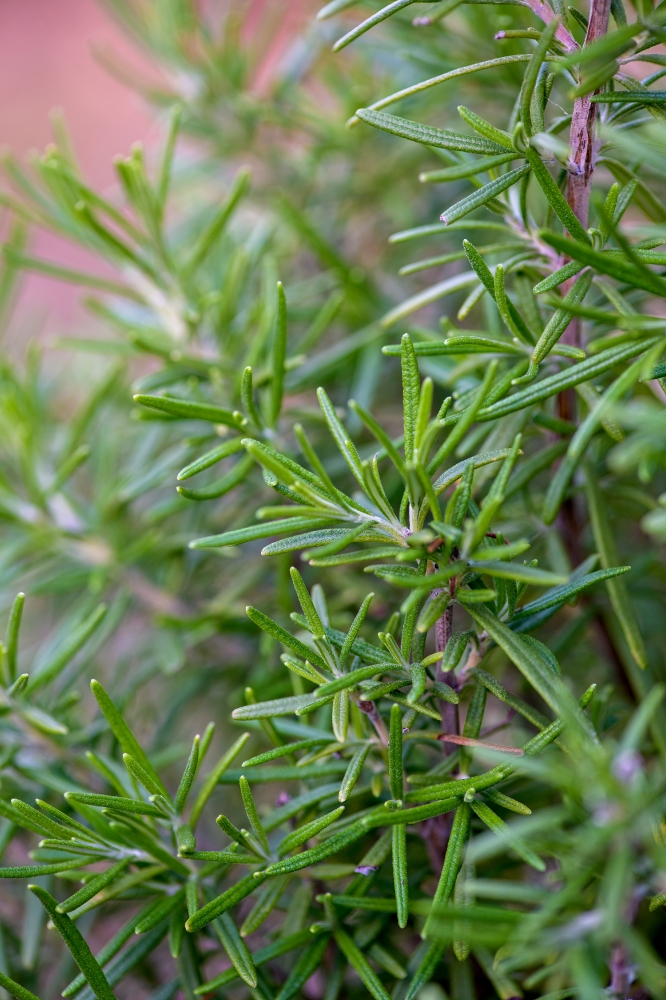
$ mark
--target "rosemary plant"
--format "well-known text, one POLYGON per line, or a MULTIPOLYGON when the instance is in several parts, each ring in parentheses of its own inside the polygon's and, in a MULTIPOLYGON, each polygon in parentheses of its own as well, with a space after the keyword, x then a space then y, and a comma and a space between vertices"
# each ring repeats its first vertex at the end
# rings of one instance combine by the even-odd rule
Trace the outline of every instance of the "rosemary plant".
POLYGON ((663 586, 666 336, 664 332, 666 192, 663 179, 665 93, 651 87, 666 72, 664 11, 643 1, 593 0, 586 11, 540 0, 517 3, 441 0, 413 10, 415 0, 397 0, 358 23, 349 0, 332 0, 319 20, 351 19, 332 49, 360 48, 360 54, 321 55, 315 67, 257 99, 234 6, 222 29, 189 4, 113 1, 110 7, 181 85, 181 93, 152 92, 172 109, 163 152, 154 170, 138 148, 117 164, 124 206, 88 188, 63 135, 36 165, 37 179, 8 163, 17 194, 3 196, 16 221, 4 250, 3 304, 18 269, 33 268, 97 288, 92 308, 119 337, 105 346, 153 362, 134 387, 133 467, 107 451, 102 407, 112 398, 119 428, 126 383, 115 370, 64 434, 47 434, 36 359, 23 379, 6 363, 4 424, 17 413, 35 441, 28 462, 18 434, 0 497, 7 519, 5 589, 24 573, 29 606, 41 591, 27 584, 84 564, 61 588, 79 597, 59 630, 25 668, 21 592, 11 606, 2 654, 3 878, 29 882, 22 940, 3 914, 0 986, 18 1000, 135 996, 149 982, 151 1000, 199 996, 405 999, 664 997, 666 883, 663 586), (132 595, 151 595, 159 629, 176 629, 184 648, 219 657, 213 668, 189 661, 174 684, 148 670, 129 683, 106 661, 83 712, 77 704, 80 675, 127 617, 132 595), (118 281, 79 274, 29 256, 24 224, 48 225, 117 267, 118 281), (376 219, 401 217, 390 256, 372 268, 346 251, 372 187, 376 219), (200 692, 224 676, 217 726, 192 724, 186 673, 200 692), (86 491, 81 469, 99 451, 113 455, 114 489, 86 491), (418 240, 439 241, 430 256, 401 264, 405 285, 385 281, 390 263, 418 240), (308 104, 308 84, 327 85, 338 99, 329 130, 308 104), (179 128, 199 142, 201 173, 178 172, 179 128), (222 161, 228 182, 218 205, 203 179, 222 161), (178 495, 132 507, 173 473, 178 495), (269 165, 253 191, 237 155, 269 165), (188 751, 165 752, 171 727, 189 731, 188 751), (362 78, 373 101, 360 109, 351 80, 362 78), (333 224, 319 228, 318 210, 336 201, 333 224), (462 89, 466 105, 453 110, 439 97, 462 89), (390 199, 411 191, 412 219, 390 199), (274 232, 253 222, 256 210, 270 213, 274 232), (434 284, 419 286, 423 272, 443 268, 434 284), (412 118, 384 110, 405 100, 412 118), (152 712, 163 736, 149 745, 152 712), (412 156, 426 193, 411 184, 412 156), (345 190, 355 169, 364 183, 345 190), (374 93, 388 75, 391 94, 374 93), (23 493, 10 473, 23 469, 23 493), (276 204, 271 182, 287 192, 276 204))

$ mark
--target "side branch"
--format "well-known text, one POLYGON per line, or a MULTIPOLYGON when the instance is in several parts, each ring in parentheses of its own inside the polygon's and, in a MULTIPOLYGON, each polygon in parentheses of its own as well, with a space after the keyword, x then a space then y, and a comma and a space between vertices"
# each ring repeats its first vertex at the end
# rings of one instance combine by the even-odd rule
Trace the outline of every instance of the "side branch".
MULTIPOLYGON (((599 147, 599 141, 596 135, 596 125, 598 106, 590 100, 591 95, 586 95, 576 99, 573 110, 570 134, 570 170, 567 182, 567 199, 570 206, 583 226, 587 229, 591 180, 599 147)), ((607 33, 610 13, 610 0, 592 0, 589 22, 585 40, 587 46, 607 33)))
MULTIPOLYGON (((547 25, 553 20, 556 15, 551 6, 544 0, 523 0, 524 5, 528 7, 543 23, 547 25)), ((578 44, 564 25, 560 24, 557 29, 555 36, 559 42, 563 45, 566 51, 571 52, 579 48, 578 44)))

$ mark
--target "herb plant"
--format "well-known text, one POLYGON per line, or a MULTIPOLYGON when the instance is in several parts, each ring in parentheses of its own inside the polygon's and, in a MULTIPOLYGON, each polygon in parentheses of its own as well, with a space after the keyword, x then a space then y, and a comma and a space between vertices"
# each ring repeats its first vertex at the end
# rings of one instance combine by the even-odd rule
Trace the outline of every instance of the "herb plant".
POLYGON ((11 604, 2 656, 2 877, 28 883, 22 936, 2 911, 0 986, 16 999, 228 996, 405 999, 664 997, 666 872, 663 607, 665 295, 664 93, 652 87, 666 71, 664 11, 647 3, 595 0, 584 10, 544 1, 473 3, 397 0, 357 23, 348 0, 332 0, 318 19, 351 19, 333 49, 275 85, 268 99, 252 88, 257 56, 243 38, 241 5, 232 4, 222 27, 186 2, 112 0, 111 9, 176 82, 149 95, 171 111, 157 165, 138 148, 117 163, 122 204, 87 187, 62 129, 31 175, 10 159, 1 307, 21 269, 34 268, 96 289, 90 307, 116 339, 70 339, 68 349, 116 352, 138 369, 131 426, 125 369, 114 367, 74 417, 57 423, 34 350, 22 372, 7 359, 2 372, 4 447, 0 501, 6 521, 3 593, 24 577, 29 604, 47 592, 63 622, 36 650, 39 621, 22 630, 23 592, 11 604), (112 281, 35 259, 26 244, 26 224, 45 225, 94 252, 119 271, 112 281), (368 216, 400 223, 385 257, 358 224, 368 216), (141 618, 141 648, 114 660, 131 625, 134 597, 156 616, 141 618), (413 262, 405 257, 415 240, 437 241, 437 252, 413 262), (93 701, 79 705, 81 675, 94 665, 93 701), (178 153, 181 129, 196 146, 196 168, 178 153), (311 97, 318 87, 333 99, 326 119, 311 97), (421 273, 442 268, 436 283, 419 287, 421 273), (221 164, 227 184, 221 197, 212 178, 221 164), (202 699, 216 723, 198 727, 202 699))

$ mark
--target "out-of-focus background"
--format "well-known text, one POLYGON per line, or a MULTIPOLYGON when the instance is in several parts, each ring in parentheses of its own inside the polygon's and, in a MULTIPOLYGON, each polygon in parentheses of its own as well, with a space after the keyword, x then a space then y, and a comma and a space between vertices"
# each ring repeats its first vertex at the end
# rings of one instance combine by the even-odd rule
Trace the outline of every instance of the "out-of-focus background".
MULTIPOLYGON (((127 151, 133 141, 150 140, 151 120, 139 96, 113 76, 102 63, 106 53, 114 52, 139 70, 149 69, 97 0, 0 0, 0 146, 24 160, 35 151, 42 151, 51 140, 50 117, 54 110, 61 109, 67 120, 76 152, 89 182, 98 189, 113 184, 113 156, 127 151)), ((39 275, 26 275, 12 326, 25 322, 54 332, 79 321, 80 289, 39 275)), ((91 263, 81 249, 65 244, 51 234, 41 233, 33 239, 33 248, 44 256, 77 267, 91 263)))

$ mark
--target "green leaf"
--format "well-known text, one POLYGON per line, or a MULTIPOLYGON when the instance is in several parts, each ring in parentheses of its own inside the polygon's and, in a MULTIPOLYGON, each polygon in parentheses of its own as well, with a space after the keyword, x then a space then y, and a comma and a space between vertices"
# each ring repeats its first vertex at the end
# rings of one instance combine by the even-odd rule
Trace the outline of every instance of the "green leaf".
POLYGON ((424 606, 418 617, 416 628, 419 633, 423 634, 428 632, 442 616, 448 607, 452 599, 450 594, 447 590, 443 590, 428 601, 424 606))
POLYGON ((235 758, 245 745, 250 736, 247 732, 242 734, 222 756, 217 763, 206 777, 190 811, 189 820, 189 826, 193 831, 196 827, 197 823, 203 809, 214 789, 235 758))
MULTIPOLYGON (((533 365, 539 365, 554 347, 571 322, 571 312, 564 307, 554 312, 543 331, 533 351, 531 360, 533 365)), ((592 283, 592 274, 588 272, 579 277, 564 299, 564 305, 576 305, 581 304, 592 283)))
POLYGON ((482 605, 472 605, 467 607, 468 612, 506 654, 518 668, 526 679, 554 712, 576 720, 581 730, 596 742, 596 738, 587 719, 560 680, 556 678, 538 655, 525 645, 520 636, 514 633, 490 611, 482 605))
POLYGON ((520 452, 521 434, 516 434, 512 446, 482 505, 481 511, 475 520, 470 542, 470 547, 473 551, 481 543, 502 506, 504 494, 509 477, 520 452))
POLYGON ((249 821, 260 845, 268 855, 270 852, 270 847, 255 805, 250 786, 245 776, 241 776, 239 780, 239 785, 244 807, 249 821))
POLYGON ((177 791, 174 802, 177 813, 182 813, 184 808, 193 782, 196 776, 200 760, 200 738, 197 734, 194 738, 191 751, 177 791))
POLYGON ((8 622, 5 641, 5 652, 7 672, 7 682, 10 684, 14 682, 16 678, 18 640, 25 598, 25 594, 19 592, 13 602, 8 622))
POLYGON ((580 272, 580 270, 585 266, 577 261, 571 261, 549 275, 533 287, 533 293, 538 294, 553 289, 580 272))
POLYGON ((215 405, 166 396, 139 394, 133 396, 135 402, 143 406, 160 411, 177 418, 202 420, 235 428, 241 430, 241 425, 238 419, 231 411, 215 405))
POLYGON ((317 640, 324 638, 324 628, 313 602, 300 574, 295 567, 290 567, 290 576, 300 604, 308 623, 309 630, 317 640))
POLYGON ((275 327, 273 337, 271 391, 270 402, 270 426, 275 426, 281 411, 283 394, 287 339, 287 304, 282 282, 277 282, 277 298, 275 316, 275 327))
POLYGON ((106 604, 101 604, 74 629, 52 658, 43 665, 37 674, 32 675, 27 687, 27 692, 31 693, 55 679, 84 645, 101 624, 107 614, 107 608, 106 604))
POLYGON ((427 288, 405 300, 385 314, 381 320, 381 327, 385 329, 389 328, 412 313, 446 296, 450 295, 476 283, 476 276, 473 271, 455 275, 427 288))
MULTIPOLYGON (((521 62, 529 62, 531 55, 521 54, 516 54, 482 61, 478 63, 462 66, 402 89, 370 105, 367 110, 372 111, 378 111, 391 104, 437 85, 459 77, 475 73, 483 70, 521 62)), ((356 115, 347 123, 348 126, 357 122, 356 115)))
POLYGON ((91 690, 98 704, 123 752, 130 755, 143 769, 149 776, 165 797, 169 800, 169 795, 159 776, 125 721, 121 713, 100 683, 93 679, 91 683, 91 690))
POLYGON ((164 920, 176 909, 181 905, 184 899, 184 889, 182 888, 177 892, 158 899, 154 902, 151 908, 144 912, 135 924, 134 933, 138 935, 144 934, 152 930, 164 920))
POLYGON ((457 221, 475 209, 484 205, 517 182, 530 171, 531 165, 524 165, 503 174, 490 181, 474 192, 457 202, 442 213, 440 219, 447 224, 457 221))
MULTIPOLYGON (((278 939, 265 947, 256 951, 252 956, 255 967, 259 966, 303 945, 311 942, 313 936, 309 928, 302 930, 278 939)), ((234 980, 238 974, 233 967, 222 972, 212 980, 203 984, 194 991, 196 995, 205 994, 226 985, 234 980)))
POLYGON ((46 833, 58 837, 65 837, 68 833, 67 828, 44 815, 33 807, 14 797, 9 810, 2 799, 4 807, 7 811, 7 818, 17 822, 26 829, 30 829, 40 834, 46 833))
MULTIPOLYGON (((625 185, 621 192, 620 199, 625 202, 624 209, 628 206, 630 195, 641 210, 652 220, 663 223, 666 219, 666 209, 654 192, 625 164, 609 157, 602 157, 599 162, 605 164, 616 179, 625 185)), ((622 216, 619 209, 617 215, 622 216)), ((612 220, 617 224, 618 219, 612 220)))
MULTIPOLYGON (((524 348, 509 341, 474 335, 456 334, 441 342, 428 342, 418 343, 414 345, 415 354, 419 357, 426 357, 478 353, 495 353, 524 355, 524 348)), ((383 349, 383 353, 388 356, 394 356, 399 354, 399 349, 394 351, 394 345, 389 345, 383 349)))
POLYGON ((523 815, 531 815, 532 811, 527 806, 505 794, 493 789, 488 789, 482 793, 483 798, 488 800, 494 804, 513 812, 523 815))
POLYGON ((340 651, 340 664, 343 666, 348 655, 356 642, 358 634, 367 614, 371 602, 374 595, 371 591, 364 599, 363 602, 352 623, 340 651))
POLYGON ((475 813, 499 838, 507 843, 521 858, 538 871, 545 871, 545 864, 511 829, 503 820, 498 817, 488 805, 477 801, 472 801, 472 808, 475 813))
POLYGON ((250 953, 238 930, 232 916, 227 912, 223 912, 214 922, 214 928, 228 956, 240 978, 253 990, 258 984, 257 973, 250 953))
MULTIPOLYGON (((584 463, 586 490, 591 523, 595 544, 600 556, 601 565, 605 569, 617 567, 619 560, 616 544, 608 518, 606 504, 599 488, 595 473, 590 463, 584 463)), ((644 670, 647 666, 647 657, 637 618, 626 583, 619 575, 606 578, 606 586, 613 609, 632 656, 636 663, 644 670)))
POLYGON ((390 788, 392 797, 397 800, 402 799, 403 793, 403 770, 402 749, 403 745, 402 734, 402 713, 399 705, 393 705, 390 714, 390 721, 388 755, 388 768, 390 788))
POLYGON ((426 183, 436 183, 464 179, 493 169, 517 158, 520 154, 514 151, 491 157, 433 171, 424 172, 419 175, 419 181, 426 183))
POLYGON ((184 467, 180 471, 176 477, 179 482, 187 479, 210 467, 225 458, 244 450, 243 439, 238 437, 229 440, 217 446, 184 467))
POLYGON ((459 106, 457 110, 459 114, 467 124, 469 124, 473 129, 486 138, 505 148, 516 151, 517 155, 520 155, 514 146, 512 137, 508 133, 498 129, 489 122, 463 106, 459 106))
MULTIPOLYGON (((428 475, 432 475, 440 464, 453 452, 476 419, 481 410, 490 390, 497 371, 497 362, 492 360, 485 370, 483 381, 477 390, 472 403, 463 411, 456 425, 447 437, 427 466, 428 475)), ((434 493, 438 495, 451 483, 445 481, 446 473, 433 484, 434 493)), ((466 468, 466 463, 460 463, 462 475, 466 468)), ((475 467, 480 456, 475 456, 473 460, 475 467)), ((448 474, 452 473, 454 469, 449 469, 448 474)))
POLYGON ((74 894, 58 905, 58 913, 68 913, 89 900, 101 890, 114 881, 126 868, 128 864, 128 859, 123 859, 93 878, 74 894))
MULTIPOLYGON (((487 691, 483 684, 477 684, 474 689, 465 720, 462 733, 464 737, 472 739, 479 739, 486 706, 487 691)), ((460 769, 462 773, 468 773, 474 756, 469 748, 461 747, 460 756, 460 769)))
POLYGON ((503 154, 506 150, 506 146, 479 136, 469 136, 428 126, 382 112, 377 112, 359 108, 355 113, 358 118, 372 126, 397 136, 437 148, 490 155, 503 154))
MULTIPOLYGON (((280 481, 289 486, 294 486, 298 481, 311 486, 324 497, 328 497, 330 480, 321 477, 311 472, 287 456, 278 452, 263 442, 248 437, 242 441, 244 446, 253 457, 280 481)), ((342 497, 348 501, 346 497, 333 487, 332 498, 342 497)))
POLYGON ((524 132, 527 137, 531 136, 533 132, 533 127, 531 111, 531 103, 541 68, 546 58, 548 49, 553 41, 560 22, 560 17, 554 17, 544 28, 538 41, 524 75, 520 95, 521 118, 524 132))
POLYGON ((568 577, 534 567, 496 560, 475 560, 470 563, 470 568, 499 579, 511 579, 537 586, 552 586, 566 583, 568 577))
MULTIPOLYGON (((226 546, 233 546, 279 534, 290 534, 295 532, 324 527, 321 518, 294 517, 281 519, 263 524, 254 525, 220 534, 197 539, 189 543, 190 549, 202 549, 226 546)), ((334 519, 331 523, 335 525, 334 519)))
POLYGON ((247 606, 246 612, 251 621, 274 638, 283 645, 295 652, 301 659, 308 660, 316 666, 326 670, 328 665, 316 650, 311 649, 257 609, 247 606))
MULTIPOLYGON (((315 693, 311 694, 298 695, 242 706, 233 710, 231 714, 235 720, 249 720, 275 717, 292 714, 304 709, 308 710, 321 700, 315 693)), ((334 696, 332 693, 326 700, 331 702, 334 696)))
POLYGON ((207 903, 188 918, 185 925, 187 931, 191 933, 200 930, 242 900, 259 886, 259 880, 253 874, 249 874, 214 899, 207 903))
POLYGON ((385 661, 384 663, 376 663, 368 667, 360 668, 349 672, 333 681, 320 685, 315 693, 317 697, 330 695, 355 686, 361 682, 375 676, 383 674, 386 670, 388 665, 385 661))
POLYGON ((42 887, 30 884, 29 889, 40 901, 49 915, 51 921, 63 939, 67 947, 98 1000, 117 1000, 102 969, 92 954, 89 947, 77 927, 67 915, 58 912, 56 900, 42 887))
POLYGON ((393 811, 382 808, 373 813, 367 815, 363 822, 367 828, 398 825, 413 825, 454 810, 460 804, 460 799, 464 793, 464 789, 456 788, 457 797, 451 797, 408 809, 400 809, 393 811))
POLYGON ((474 675, 480 682, 489 691, 497 698, 511 707, 529 721, 540 730, 546 729, 549 724, 549 720, 544 715, 521 699, 508 692, 496 678, 477 667, 474 671, 474 675))
POLYGON ((579 593, 598 582, 606 580, 623 574, 629 571, 631 567, 627 566, 620 566, 597 571, 587 574, 560 587, 557 587, 542 597, 522 606, 515 614, 511 622, 512 629, 519 630, 520 623, 549 609, 557 609, 579 593))
MULTIPOLYGON (((120 982, 129 972, 146 959, 157 947, 168 931, 168 925, 164 922, 146 934, 141 936, 128 948, 112 960, 105 968, 105 974, 110 985, 113 986, 120 982)), ((78 996, 77 1000, 92 1000, 93 993, 90 987, 85 987, 78 996)))
MULTIPOLYGON (((318 762, 308 765, 304 765, 268 767, 258 766, 248 770, 246 776, 250 784, 262 784, 268 782, 280 782, 327 778, 334 775, 338 775, 344 771, 344 761, 334 758, 322 764, 318 762)), ((220 780, 222 784, 235 784, 243 772, 239 769, 230 771, 220 780)), ((264 823, 266 829, 266 822, 272 821, 272 813, 269 813, 264 823)), ((332 733, 329 742, 336 742, 332 733)), ((337 784, 333 791, 337 793, 337 784)))
POLYGON ((435 941, 430 942, 424 941, 417 954, 420 958, 419 963, 409 984, 404 1000, 415 1000, 424 985, 431 980, 446 948, 446 941, 435 941))
POLYGON ((550 483, 543 507, 542 516, 545 524, 552 524, 563 501, 570 481, 579 465, 592 438, 601 425, 611 406, 620 402, 625 394, 641 376, 644 366, 644 360, 639 358, 623 372, 606 390, 573 435, 565 455, 550 483))
MULTIPOLYGON (((98 964, 102 967, 106 966, 120 950, 129 938, 133 936, 136 923, 152 906, 152 901, 145 906, 119 929, 100 950, 95 957, 98 964)), ((62 996, 70 996, 76 993, 84 986, 86 981, 84 975, 80 974, 62 991, 62 996)))
POLYGON ((561 668, 555 656, 548 647, 533 636, 526 634, 521 634, 521 639, 530 647, 534 650, 552 671, 557 676, 561 676, 561 668))
POLYGON ((597 271, 615 278, 619 281, 633 287, 643 289, 662 298, 666 295, 666 280, 645 268, 639 269, 631 263, 619 259, 613 255, 595 250, 590 246, 586 246, 558 234, 544 230, 539 234, 543 240, 561 253, 573 258, 581 263, 592 267, 597 271))
POLYGON ((151 796, 159 796, 165 798, 170 802, 170 797, 163 796, 161 788, 143 768, 129 754, 123 753, 123 761, 128 771, 146 790, 151 796))
POLYGON ((463 222, 453 224, 449 227, 441 223, 417 227, 396 233, 389 237, 389 243, 402 243, 423 236, 436 235, 452 231, 476 229, 480 229, 501 232, 506 236, 511 231, 505 223, 487 220, 467 220, 463 222))
MULTIPOLYGON (((408 890, 408 864, 406 840, 406 826, 397 823, 393 828, 392 853, 392 865, 398 927, 403 928, 407 925, 409 905, 408 890)), ((392 713, 396 707, 400 715, 402 714, 397 706, 393 706, 392 713)))
MULTIPOLYGON (((221 851, 203 851, 191 850, 181 847, 179 855, 184 857, 189 860, 209 861, 227 865, 236 864, 245 864, 256 865, 259 861, 259 855, 246 853, 242 854, 233 850, 221 851)), ((247 847, 247 840, 241 837, 243 845, 247 847)))
MULTIPOLYGON (((539 184, 554 212, 567 231, 571 234, 574 240, 566 240, 567 243, 579 242, 591 247, 591 239, 571 208, 543 162, 537 151, 528 146, 525 154, 539 184)), ((576 259, 582 259, 574 254, 568 254, 576 259)))
POLYGON ((587 382, 651 347, 657 341, 653 338, 637 344, 633 343, 610 348, 530 385, 514 394, 482 408, 477 414, 476 419, 483 422, 500 418, 512 412, 526 408, 583 382, 587 382))
POLYGON ((316 836, 339 818, 345 810, 342 805, 323 816, 313 820, 294 830, 281 841, 276 850, 277 856, 282 857, 294 850, 310 839, 316 836))
POLYGON ((320 745, 325 744, 329 741, 323 738, 315 738, 301 740, 296 742, 277 747, 242 762, 243 768, 269 762, 269 761, 293 754, 301 750, 307 750, 320 745))
POLYGON ((395 898, 354 896, 345 894, 341 895, 332 894, 330 898, 332 905, 339 906, 350 909, 359 909, 372 912, 396 913, 396 903, 395 898))
MULTIPOLYGON (((389 17, 396 12, 412 4, 416 0, 393 0, 393 2, 384 7, 350 31, 337 41, 333 46, 333 51, 338 52, 373 27, 389 17)), ((332 5, 330 4, 322 10, 327 11, 332 5)), ((328 12, 323 17, 331 16, 328 12)), ((337 5, 336 12, 341 8, 337 5)), ((321 12, 318 16, 323 16, 321 12)))
POLYGON ((248 475, 254 464, 251 456, 247 455, 242 458, 225 474, 206 488, 199 490, 194 490, 181 486, 177 486, 177 492, 186 499, 197 501, 203 501, 220 497, 229 492, 242 482, 248 475))
POLYGON ((240 929, 240 936, 245 937, 251 934, 261 926, 280 901, 289 882, 289 876, 285 876, 282 880, 278 878, 270 880, 262 886, 258 894, 257 902, 245 919, 240 929))
MULTIPOLYGON (((475 273, 494 300, 496 297, 496 289, 493 275, 477 248, 466 238, 463 242, 463 249, 475 273)), ((506 303, 506 310, 513 330, 514 326, 520 333, 522 340, 527 343, 533 342, 533 336, 512 301, 507 296, 506 303)))
POLYGON ((352 564, 380 558, 392 558, 405 549, 400 546, 394 545, 388 545, 328 556, 316 556, 317 549, 306 554, 314 557, 309 559, 309 565, 323 567, 352 564))
POLYGON ((40 1000, 33 993, 10 978, 0 971, 0 987, 7 991, 8 994, 16 1000, 40 1000))
POLYGON ((357 822, 346 829, 333 835, 318 846, 307 850, 290 858, 271 864, 260 873, 254 875, 271 876, 291 873, 317 863, 338 852, 365 834, 368 828, 362 822, 357 822))
POLYGON ((365 488, 362 463, 358 454, 346 430, 338 418, 334 407, 324 389, 319 387, 317 394, 321 409, 330 431, 342 455, 352 474, 356 478, 362 489, 365 488))
MULTIPOLYGON (((0 867, 0 878, 33 878, 55 874, 73 869, 80 868, 82 863, 81 857, 74 859, 70 859, 50 864, 19 866, 13 867, 0 867)), ((97 859, 101 861, 101 857, 97 859)))
POLYGON ((366 759, 371 747, 371 743, 365 743, 355 751, 350 760, 346 771, 341 782, 338 794, 338 799, 342 804, 348 799, 362 771, 366 759))
POLYGON ((321 964, 329 942, 329 935, 320 935, 308 944, 289 974, 286 980, 276 996, 275 1000, 289 1000, 298 994, 303 986, 321 964))
POLYGON ((68 792, 65 796, 69 802, 95 806, 101 808, 112 809, 116 812, 121 812, 165 818, 165 814, 163 810, 152 804, 132 799, 96 793, 68 792))
POLYGON ((432 908, 421 936, 427 939, 432 928, 437 911, 450 900, 454 889, 456 880, 463 861, 465 848, 469 835, 471 809, 469 803, 463 802, 457 807, 453 822, 442 869, 437 887, 432 903, 432 908))
POLYGON ((333 931, 336 943, 351 965, 357 973, 368 991, 375 1000, 391 1000, 378 977, 361 951, 351 938, 340 927, 333 931))
POLYGON ((420 389, 420 380, 418 366, 414 349, 410 336, 406 333, 402 336, 401 347, 401 358, 403 405, 404 435, 404 446, 405 458, 408 463, 413 461, 416 442, 416 422, 419 405, 420 389))
POLYGON ((603 59, 605 60, 611 58, 613 53, 622 54, 630 45, 634 37, 645 28, 641 20, 630 25, 626 24, 614 32, 609 32, 570 53, 559 61, 559 65, 563 68, 570 68, 577 65, 583 65, 588 62, 603 59))
POLYGON ((567 441, 559 440, 532 455, 521 463, 519 468, 512 476, 504 494, 505 499, 526 488, 529 483, 541 472, 550 468, 555 461, 567 448, 567 441))
POLYGON ((251 171, 247 168, 241 168, 237 174, 227 197, 218 210, 214 214, 196 242, 185 267, 187 273, 194 273, 206 258, 221 235, 238 204, 248 191, 251 183, 251 171))
POLYGON ((474 639, 473 631, 453 632, 446 645, 443 658, 440 664, 440 668, 442 672, 446 672, 455 670, 469 642, 474 639))
POLYGON ((23 704, 19 703, 16 707, 17 713, 34 728, 41 732, 51 735, 61 735, 69 731, 66 726, 41 709, 23 704))

